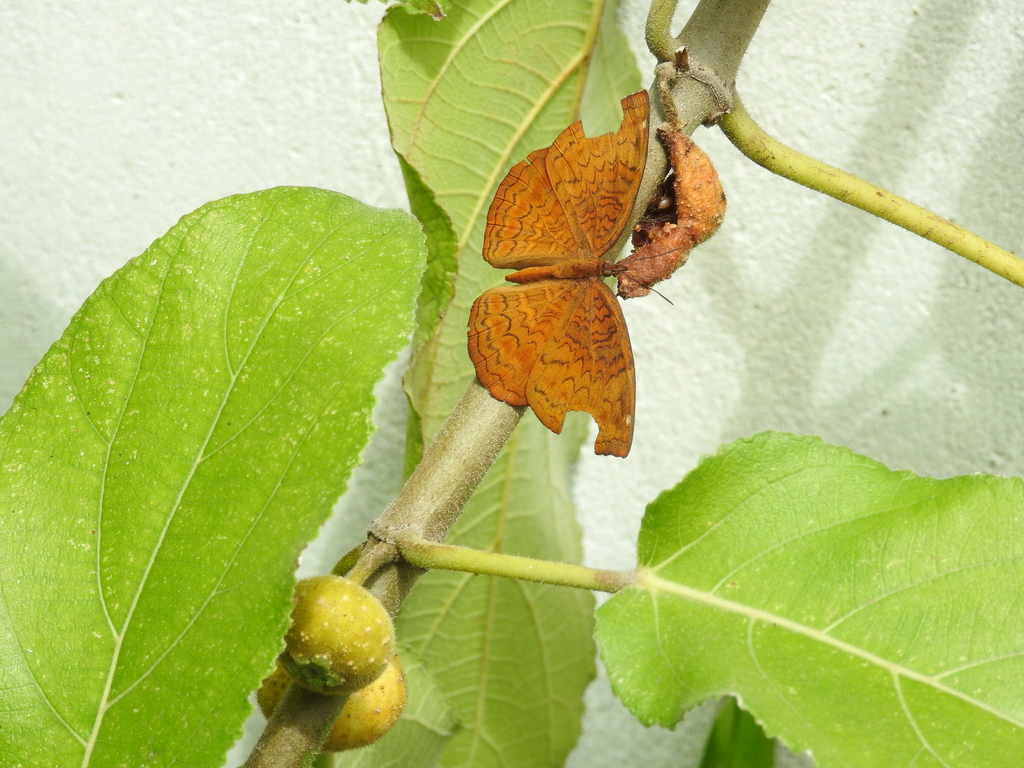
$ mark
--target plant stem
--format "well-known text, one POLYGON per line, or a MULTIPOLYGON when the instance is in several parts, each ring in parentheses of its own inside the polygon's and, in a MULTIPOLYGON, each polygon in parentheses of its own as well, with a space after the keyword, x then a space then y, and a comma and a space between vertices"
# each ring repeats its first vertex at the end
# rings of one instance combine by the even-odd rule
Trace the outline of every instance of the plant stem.
POLYGON ((369 531, 382 540, 389 540, 391 530, 411 529, 430 541, 441 541, 457 518, 465 504, 507 441, 525 409, 512 407, 493 398, 478 380, 474 379, 397 497, 371 525, 369 531))
POLYGON ((658 58, 659 62, 672 61, 679 43, 671 33, 671 24, 678 0, 653 0, 647 17, 645 32, 646 43, 650 51, 658 58))
POLYGON ((245 764, 245 768, 308 768, 313 765, 320 748, 348 697, 319 694, 305 689, 291 682, 273 713, 256 746, 245 764))
POLYGON ((688 136, 699 126, 716 119, 731 107, 738 68, 770 0, 702 0, 677 38, 671 35, 671 23, 676 0, 653 0, 647 21, 647 43, 661 62, 656 68, 656 80, 651 89, 651 115, 647 162, 637 197, 638 207, 618 248, 624 246, 646 204, 668 173, 668 157, 656 135, 657 126, 666 123, 681 127, 688 136), (685 56, 676 54, 680 48, 685 48, 685 56))
POLYGON ((946 220, 927 210, 853 175, 806 156, 784 145, 766 133, 750 116, 737 97, 731 113, 722 118, 720 125, 727 137, 744 155, 770 171, 802 185, 831 196, 899 226, 958 254, 1024 288, 1024 260, 969 231, 946 220))
POLYGON ((594 569, 579 565, 548 561, 431 542, 413 534, 404 532, 391 541, 406 561, 424 569, 442 569, 497 576, 597 591, 614 592, 635 582, 635 573, 594 569))
POLYGON ((718 78, 725 88, 725 94, 731 102, 737 74, 742 59, 771 0, 701 0, 678 37, 679 44, 686 47, 691 62, 695 62, 707 72, 718 78))

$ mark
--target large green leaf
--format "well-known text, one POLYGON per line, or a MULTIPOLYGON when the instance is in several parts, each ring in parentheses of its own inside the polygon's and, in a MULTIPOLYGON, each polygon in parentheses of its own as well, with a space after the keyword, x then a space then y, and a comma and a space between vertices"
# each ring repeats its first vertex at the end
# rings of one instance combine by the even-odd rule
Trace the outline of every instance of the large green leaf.
POLYGON ((640 536, 640 585, 616 595, 599 610, 598 636, 614 689, 644 723, 675 724, 686 710, 712 695, 734 691, 765 728, 796 750, 810 749, 819 766, 1004 768, 1019 763, 1024 746, 1024 480, 977 475, 937 480, 891 471, 876 462, 813 438, 767 433, 726 446, 648 508, 640 536))
POLYGON ((423 261, 422 237, 414 220, 404 213, 376 210, 334 192, 289 188, 233 197, 207 205, 183 219, 153 246, 99 286, 44 358, 0 424, 0 762, 7 767, 217 765, 251 710, 247 699, 279 649, 286 624, 297 554, 328 515, 369 435, 373 386, 407 339, 423 261))
MULTIPOLYGON (((614 4, 580 0, 552 3, 480 0, 461 4, 440 24, 393 9, 380 29, 379 45, 385 101, 395 149, 417 176, 406 175, 412 200, 421 199, 424 185, 451 220, 455 248, 431 250, 459 268, 452 298, 433 333, 418 350, 405 384, 412 404, 410 456, 430 440, 474 376, 465 346, 468 310, 477 295, 503 278, 480 257, 485 214, 498 184, 509 168, 533 150, 549 144, 587 105, 586 127, 593 134, 616 129, 621 116, 617 100, 639 87, 632 55, 613 25, 600 31, 601 16, 614 22, 614 4), (617 92, 583 93, 588 80, 617 92)), ((579 734, 583 690, 594 674, 591 595, 464 574, 429 573, 415 587, 398 619, 400 637, 423 655, 465 725, 443 755, 446 766, 561 766, 579 734)), ((580 559, 580 535, 566 488, 566 472, 579 451, 589 418, 575 413, 558 439, 528 414, 447 540, 494 551, 571 561, 580 559)), ((448 299, 449 284, 437 287, 448 299)))

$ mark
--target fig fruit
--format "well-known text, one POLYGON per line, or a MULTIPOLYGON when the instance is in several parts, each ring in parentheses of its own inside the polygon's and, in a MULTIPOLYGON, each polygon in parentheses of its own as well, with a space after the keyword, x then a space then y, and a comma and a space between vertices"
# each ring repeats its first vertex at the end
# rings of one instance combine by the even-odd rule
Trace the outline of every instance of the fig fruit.
POLYGON ((395 633, 391 618, 381 603, 362 587, 340 576, 332 574, 307 578, 296 584, 291 626, 285 637, 286 649, 279 659, 289 675, 301 685, 316 692, 334 694, 350 693, 366 686, 382 673, 395 653, 395 633))
POLYGON ((404 672, 398 657, 393 656, 385 671, 370 684, 350 694, 323 746, 324 751, 343 751, 366 746, 373 743, 389 731, 397 722, 407 702, 408 692, 404 672))
POLYGON ((273 672, 262 680, 256 696, 258 706, 265 717, 269 720, 273 712, 279 703, 292 679, 278 663, 273 672))
MULTIPOLYGON (((369 685, 350 694, 322 747, 324 751, 338 752, 366 746, 375 742, 396 724, 404 708, 408 695, 404 673, 398 657, 394 655, 383 673, 369 685)), ((264 679, 257 694, 257 700, 261 710, 268 719, 280 701, 290 681, 290 675, 279 665, 272 674, 264 679)))

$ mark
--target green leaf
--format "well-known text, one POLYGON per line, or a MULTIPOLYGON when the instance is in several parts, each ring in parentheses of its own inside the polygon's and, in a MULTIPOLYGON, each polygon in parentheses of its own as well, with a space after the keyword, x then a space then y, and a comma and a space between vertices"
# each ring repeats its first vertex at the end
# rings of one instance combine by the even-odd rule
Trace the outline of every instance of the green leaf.
POLYGON ((774 742, 766 736, 761 728, 749 713, 740 708, 735 698, 726 697, 712 728, 701 764, 701 768, 771 768, 774 764, 774 742))
POLYGON ((641 77, 636 65, 636 58, 626 38, 617 26, 619 2, 613 1, 604 3, 598 35, 590 59, 586 84, 583 92, 579 111, 584 123, 585 132, 590 136, 617 131, 621 121, 621 109, 620 102, 622 98, 641 89, 641 77))
POLYGON ((373 386, 407 339, 423 261, 422 237, 414 220, 404 213, 374 209, 333 192, 283 188, 218 200, 185 217, 152 247, 101 284, 39 364, 9 412, 0 421, 0 654, 1 764, 7 767, 217 765, 251 710, 247 697, 270 667, 286 627, 296 556, 330 512, 369 436, 373 386))
POLYGON ((423 227, 427 244, 427 267, 423 276, 423 287, 417 303, 416 328, 413 343, 417 347, 433 335, 454 295, 458 266, 455 256, 456 239, 449 216, 437 203, 434 194, 423 182, 415 169, 398 156, 412 211, 423 227))
MULTIPOLYGON (((424 228, 427 245, 427 267, 423 276, 423 283, 417 306, 416 329, 413 339, 413 349, 418 351, 431 341, 454 295, 458 266, 455 256, 456 240, 450 218, 437 203, 433 193, 422 181, 418 172, 398 155, 412 211, 424 228)), ((410 475, 422 456, 422 429, 417 410, 412 408, 408 418, 405 470, 406 478, 410 475)), ((419 365, 406 378, 404 384, 408 396, 412 399, 430 383, 422 378, 430 376, 430 369, 419 365)))
MULTIPOLYGON (((566 126, 580 117, 579 109, 593 60, 634 74, 636 67, 621 35, 614 32, 599 35, 599 24, 607 4, 584 0, 551 3, 479 1, 458 5, 441 25, 398 8, 390 10, 378 33, 385 102, 394 148, 434 194, 437 203, 450 217, 456 240, 454 256, 460 270, 455 295, 435 335, 416 353, 407 382, 411 405, 423 426, 422 443, 428 444, 474 376, 466 348, 466 326, 471 302, 483 291, 501 282, 504 273, 491 267, 480 257, 486 213, 499 182, 511 166, 536 149, 549 145, 566 126)), ((614 129, 622 118, 618 102, 639 79, 635 74, 613 80, 624 91, 586 100, 592 111, 584 116, 588 126, 614 129)), ((604 87, 608 77, 595 81, 604 87)))
POLYGON ((643 722, 672 726, 688 708, 713 695, 735 692, 771 735, 777 735, 796 751, 810 750, 820 768, 840 766, 996 768, 1016 764, 1024 752, 1024 600, 1024 480, 976 475, 937 481, 887 469, 876 462, 814 438, 767 433, 734 443, 704 461, 676 488, 661 495, 647 510, 639 541, 640 585, 617 594, 598 611, 598 637, 615 691, 643 722))
MULTIPOLYGON (((396 0, 402 5, 411 12, 427 14, 436 21, 441 21, 450 10, 452 0, 396 0)), ((356 0, 364 5, 368 3, 368 0, 356 0)), ((387 3, 390 0, 381 0, 381 2, 387 3)))
MULTIPOLYGON (((623 73, 635 73, 635 65, 621 35, 613 30, 598 34, 602 15, 614 21, 614 4, 580 0, 551 3, 485 1, 461 3, 441 25, 392 9, 380 29, 379 44, 385 102, 395 150, 418 175, 410 189, 414 200, 421 184, 433 191, 437 205, 449 215, 454 234, 453 262, 459 268, 455 291, 432 335, 418 350, 405 383, 412 409, 409 456, 418 458, 417 446, 428 443, 474 376, 465 346, 469 305, 485 289, 501 282, 503 273, 490 267, 480 256, 486 212, 496 188, 508 169, 531 151, 547 145, 578 116, 586 82, 613 83, 622 91, 588 98, 587 126, 600 132, 616 128, 622 116, 618 100, 634 89, 638 78, 590 78, 595 61, 610 62, 623 73)), ((451 741, 442 761, 447 766, 560 766, 579 735, 583 691, 593 675, 592 596, 561 589, 451 573, 429 573, 418 582, 398 617, 399 636, 422 654, 467 728, 451 741)), ((488 550, 570 561, 580 559, 580 535, 568 496, 566 475, 586 434, 589 416, 572 413, 560 438, 550 434, 528 413, 447 540, 488 550)))
POLYGON ((442 20, 450 9, 451 4, 451 0, 400 0, 406 8, 429 15, 435 22, 442 20))
POLYGON ((438 765, 444 748, 452 736, 460 727, 453 709, 424 663, 404 646, 399 651, 409 689, 409 701, 400 720, 386 736, 372 746, 337 754, 335 761, 336 768, 370 768, 374 766, 400 766, 404 768, 432 768, 438 765))

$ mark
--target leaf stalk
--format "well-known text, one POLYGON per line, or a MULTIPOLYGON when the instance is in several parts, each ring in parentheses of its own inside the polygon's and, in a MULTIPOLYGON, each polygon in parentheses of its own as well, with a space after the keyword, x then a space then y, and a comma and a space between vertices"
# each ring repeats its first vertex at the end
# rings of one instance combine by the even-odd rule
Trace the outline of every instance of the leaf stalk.
POLYGON ((658 58, 659 62, 672 61, 679 43, 671 33, 671 24, 678 0, 653 0, 648 13, 645 30, 646 43, 650 51, 658 58))
POLYGON ((410 533, 403 533, 392 541, 406 561, 423 569, 436 569, 460 571, 481 575, 489 575, 604 592, 615 592, 634 583, 636 578, 635 572, 628 572, 594 569, 580 565, 549 561, 432 542, 410 533))

